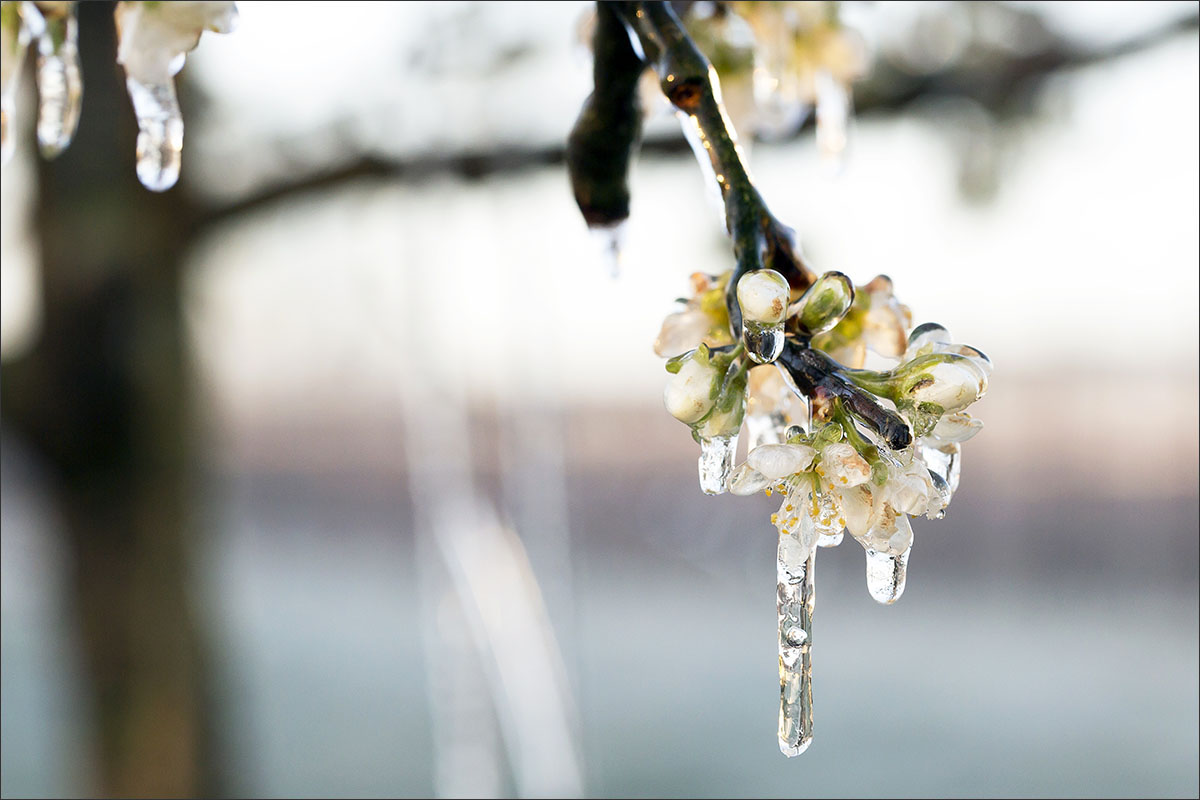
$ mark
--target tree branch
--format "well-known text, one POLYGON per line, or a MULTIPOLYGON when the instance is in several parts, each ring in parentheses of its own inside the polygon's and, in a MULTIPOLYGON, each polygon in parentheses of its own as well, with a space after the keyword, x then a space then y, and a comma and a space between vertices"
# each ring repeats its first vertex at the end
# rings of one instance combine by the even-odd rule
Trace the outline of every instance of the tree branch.
POLYGON ((613 226, 628 218, 630 202, 628 179, 629 167, 640 140, 642 124, 642 112, 637 88, 646 65, 634 51, 624 26, 610 3, 596 3, 596 26, 593 41, 593 62, 594 90, 585 103, 568 139, 566 160, 576 201, 589 226, 613 226))
POLYGON ((727 229, 733 241, 735 269, 728 285, 726 300, 732 331, 736 339, 741 334, 741 313, 736 298, 736 286, 739 278, 747 272, 764 268, 774 269, 784 275, 793 287, 803 291, 816 279, 794 248, 794 232, 773 217, 748 174, 734 130, 720 102, 718 78, 709 61, 689 37, 668 2, 613 3, 632 35, 636 36, 646 61, 655 68, 665 96, 686 117, 681 122, 697 150, 697 157, 708 156, 725 205, 727 229))

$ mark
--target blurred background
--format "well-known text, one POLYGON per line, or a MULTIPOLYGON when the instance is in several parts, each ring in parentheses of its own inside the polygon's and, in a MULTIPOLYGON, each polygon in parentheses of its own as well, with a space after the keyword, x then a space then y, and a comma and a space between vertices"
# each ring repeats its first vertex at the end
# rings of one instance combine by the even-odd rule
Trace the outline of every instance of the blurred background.
POLYGON ((963 484, 943 522, 918 521, 906 595, 891 608, 866 593, 862 550, 852 541, 821 553, 814 653, 816 741, 803 757, 785 760, 774 741, 778 700, 772 502, 699 493, 694 442, 660 405, 665 373, 650 346, 691 272, 728 269, 731 252, 701 173, 669 113, 648 120, 616 279, 604 243, 589 234, 572 199, 562 158, 565 138, 592 83, 585 3, 243 3, 236 33, 204 36, 180 77, 187 140, 180 185, 160 196, 138 186, 133 165, 136 127, 118 70, 109 3, 81 3, 84 110, 76 142, 53 163, 35 156, 32 69, 18 99, 16 157, 3 169, 2 404, 2 616, 0 789, 5 796, 108 794, 284 796, 1196 796, 1198 789, 1198 42, 1195 3, 844 3, 844 17, 874 49, 843 169, 829 170, 806 127, 750 147, 750 166, 774 214, 797 229, 812 265, 865 280, 885 271, 918 321, 936 320, 995 360, 990 394, 976 407, 987 428, 966 447, 963 484))

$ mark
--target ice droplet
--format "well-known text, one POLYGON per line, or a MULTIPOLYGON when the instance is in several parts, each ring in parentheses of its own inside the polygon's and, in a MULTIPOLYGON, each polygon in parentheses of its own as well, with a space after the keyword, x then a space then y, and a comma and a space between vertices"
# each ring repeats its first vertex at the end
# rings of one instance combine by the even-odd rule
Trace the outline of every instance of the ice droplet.
POLYGON ((761 364, 774 362, 782 352, 784 345, 784 326, 759 324, 747 321, 743 327, 743 340, 748 356, 755 362, 761 364))
POLYGON ((180 173, 183 138, 183 122, 173 80, 169 79, 161 83, 143 83, 131 77, 127 79, 127 87, 133 104, 139 127, 137 142, 137 172, 140 182, 150 191, 163 192, 175 185, 180 173))
POLYGON ((844 535, 844 531, 839 531, 834 534, 823 532, 818 533, 817 547, 836 547, 842 543, 844 535))
POLYGON ((737 435, 701 439, 701 455, 698 462, 700 487, 705 494, 716 495, 725 493, 732 470, 732 466, 737 444, 737 435))
POLYGON ((588 228, 595 244, 601 262, 612 279, 619 278, 622 260, 622 247, 627 223, 623 221, 612 225, 595 225, 588 228))
POLYGON ((37 132, 41 154, 47 158, 55 158, 70 144, 76 130, 81 110, 83 92, 77 45, 77 24, 74 7, 64 17, 46 19, 46 29, 38 39, 37 83, 39 95, 39 112, 37 132))
POLYGON ((780 705, 778 735, 781 752, 789 758, 803 753, 811 743, 813 732, 811 670, 812 619, 815 597, 814 571, 815 551, 812 547, 805 548, 795 534, 780 536, 778 560, 777 605, 779 628, 780 705))
POLYGON ((906 571, 911 547, 898 555, 892 555, 875 551, 870 549, 866 550, 866 574, 868 590, 873 599, 882 604, 891 604, 897 601, 904 592, 906 581, 906 571))

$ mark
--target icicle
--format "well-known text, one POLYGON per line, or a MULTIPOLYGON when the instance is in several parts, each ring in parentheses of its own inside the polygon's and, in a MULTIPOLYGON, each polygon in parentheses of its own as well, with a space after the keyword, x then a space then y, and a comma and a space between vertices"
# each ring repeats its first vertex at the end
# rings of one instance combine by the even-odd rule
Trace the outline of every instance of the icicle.
POLYGON ((30 32, 22 16, 23 2, 4 2, 0 8, 0 163, 7 164, 15 149, 15 137, 10 134, 15 126, 15 93, 30 38, 30 32))
POLYGON ((906 581, 906 570, 911 550, 911 546, 898 555, 894 555, 869 549, 866 550, 866 574, 868 590, 873 599, 882 604, 891 604, 897 601, 904 592, 906 581))
POLYGON ((850 98, 847 88, 835 80, 827 70, 820 70, 815 77, 817 99, 816 122, 816 138, 818 150, 823 160, 836 169, 840 168, 847 143, 847 131, 850 114, 850 98))
POLYGON ((950 491, 946 498, 948 504, 953 493, 958 488, 961 466, 961 448, 959 444, 954 443, 940 447, 927 444, 920 445, 920 456, 932 473, 937 473, 942 479, 950 491))
POLYGON ((138 121, 139 131, 137 142, 137 174, 140 181, 147 189, 158 192, 166 191, 176 184, 180 173, 183 139, 183 122, 173 80, 168 79, 165 83, 145 84, 131 77, 126 82, 138 121))
POLYGON ((615 279, 619 277, 622 260, 622 245, 626 228, 626 220, 613 225, 595 225, 589 227, 589 232, 596 245, 601 262, 608 272, 611 278, 615 279))
POLYGON ((698 462, 700 487, 705 494, 712 495, 722 494, 726 491, 731 473, 738 437, 734 436, 719 436, 701 439, 701 455, 698 462))
POLYGON ((743 340, 747 353, 752 360, 760 364, 774 362, 782 352, 784 345, 784 328, 783 324, 771 325, 747 321, 743 329, 743 340))
POLYGON ((183 67, 187 53, 196 47, 203 31, 208 30, 220 33, 232 32, 237 20, 236 5, 231 2, 191 2, 157 3, 120 2, 116 10, 116 20, 120 39, 117 58, 126 70, 127 86, 139 125, 137 145, 137 174, 142 184, 152 191, 166 191, 178 181, 182 156, 183 124, 173 78, 183 67))
POLYGON ((814 572, 815 548, 804 545, 798 531, 780 536, 777 569, 778 574, 777 603, 779 634, 780 706, 778 735, 781 752, 790 757, 803 753, 811 743, 813 734, 811 671, 812 619, 815 596, 814 572))
POLYGON ((37 80, 39 95, 38 141, 42 155, 47 158, 55 158, 70 144, 78 124, 82 101, 82 84, 77 45, 77 23, 74 4, 58 16, 47 16, 45 29, 38 39, 37 80))

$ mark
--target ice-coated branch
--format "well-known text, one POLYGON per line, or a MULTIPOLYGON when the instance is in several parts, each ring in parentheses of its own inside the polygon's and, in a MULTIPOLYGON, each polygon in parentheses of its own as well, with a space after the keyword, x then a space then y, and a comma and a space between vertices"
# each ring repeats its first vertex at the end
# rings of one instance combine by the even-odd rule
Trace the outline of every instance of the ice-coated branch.
POLYGON ((720 91, 716 73, 688 35, 668 2, 622 2, 597 4, 612 7, 620 16, 639 45, 646 62, 654 67, 665 95, 684 117, 682 124, 694 128, 687 132, 707 153, 725 205, 727 229, 733 241, 735 271, 728 284, 726 302, 735 339, 741 335, 741 312, 736 297, 737 280, 746 272, 764 268, 774 269, 784 275, 795 289, 804 290, 816 279, 794 247, 794 233, 771 214, 748 174, 733 128, 720 101, 720 91))
POLYGON ((594 91, 588 97, 568 139, 566 160, 576 202, 589 226, 611 226, 619 224, 629 216, 630 193, 628 183, 629 165, 640 141, 642 124, 642 111, 638 96, 638 85, 645 66, 633 47, 623 24, 610 3, 599 2, 597 6, 595 31, 593 39, 594 63, 593 71, 594 91))
POLYGON ((871 394, 856 386, 843 374, 841 366, 823 352, 789 338, 778 361, 789 373, 802 393, 811 398, 814 404, 814 415, 823 406, 832 407, 833 402, 840 399, 846 409, 880 435, 890 448, 897 450, 905 449, 912 441, 912 433, 905 421, 896 413, 883 407, 871 394))

